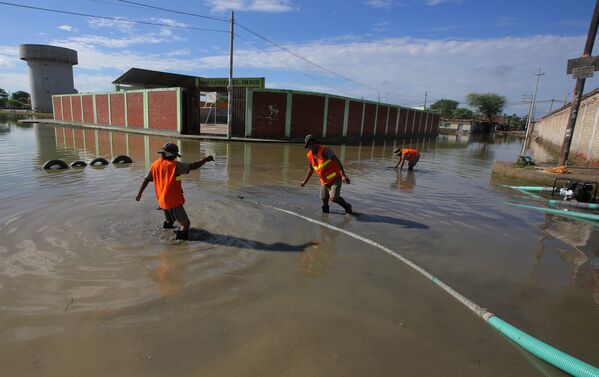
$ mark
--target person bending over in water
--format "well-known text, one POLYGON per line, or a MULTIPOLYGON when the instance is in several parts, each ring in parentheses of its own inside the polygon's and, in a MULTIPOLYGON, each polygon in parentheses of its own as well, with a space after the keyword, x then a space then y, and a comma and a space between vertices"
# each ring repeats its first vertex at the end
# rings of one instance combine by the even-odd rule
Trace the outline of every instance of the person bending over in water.
POLYGON ((178 145, 169 142, 164 145, 161 151, 157 152, 162 155, 161 158, 153 162, 147 175, 142 183, 135 201, 140 201, 143 193, 149 182, 153 181, 154 183, 157 200, 160 207, 163 211, 166 219, 163 224, 163 229, 174 229, 174 222, 178 221, 181 227, 176 230, 176 239, 180 239, 184 240, 188 239, 188 232, 190 225, 190 221, 183 206, 185 201, 181 184, 181 174, 189 174, 190 170, 198 169, 207 162, 214 161, 213 156, 209 156, 200 161, 191 163, 183 163, 175 160, 180 157, 178 145))
POLYGON ((415 149, 411 149, 407 148, 403 149, 401 148, 397 148, 393 151, 394 155, 399 157, 398 163, 393 169, 398 169, 401 171, 406 160, 408 161, 408 170, 410 171, 414 170, 414 166, 416 165, 419 160, 420 156, 419 152, 415 149))
POLYGON ((353 214, 352 206, 343 199, 340 194, 342 183, 349 184, 350 180, 345 174, 342 164, 331 149, 325 147, 320 144, 313 134, 305 136, 305 148, 309 148, 307 155, 309 166, 305 179, 300 183, 303 188, 315 171, 319 175, 322 186, 321 185, 322 213, 329 213, 329 198, 334 202, 342 206, 347 214, 353 214))

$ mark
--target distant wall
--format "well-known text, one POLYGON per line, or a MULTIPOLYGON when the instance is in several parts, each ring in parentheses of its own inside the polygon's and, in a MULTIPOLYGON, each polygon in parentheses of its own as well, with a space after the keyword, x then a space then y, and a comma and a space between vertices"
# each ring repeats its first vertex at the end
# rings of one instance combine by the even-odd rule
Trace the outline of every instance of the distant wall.
MULTIPOLYGON (((570 149, 570 159, 580 162, 585 162, 599 166, 599 132, 598 128, 599 112, 599 88, 585 95, 581 101, 570 149)), ((557 110, 544 117, 541 121, 535 124, 534 129, 534 135, 537 141, 555 149, 560 149, 563 142, 571 107, 570 104, 557 110)))
POLYGON ((318 93, 271 89, 247 89, 246 102, 245 135, 235 135, 256 138, 300 139, 307 134, 314 134, 324 138, 334 139, 351 138, 387 138, 437 136, 440 116, 429 111, 417 110, 386 104, 318 93))
POLYGON ((55 120, 96 125, 104 125, 117 127, 162 130, 181 133, 182 115, 181 96, 182 88, 161 88, 108 93, 88 93, 52 96, 53 112, 55 120))

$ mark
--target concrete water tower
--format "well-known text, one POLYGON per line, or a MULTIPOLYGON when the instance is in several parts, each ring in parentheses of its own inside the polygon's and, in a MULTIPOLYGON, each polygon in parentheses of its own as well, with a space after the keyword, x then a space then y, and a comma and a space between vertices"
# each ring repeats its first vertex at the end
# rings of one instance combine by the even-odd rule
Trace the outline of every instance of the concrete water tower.
POLYGON ((52 112, 52 101, 51 96, 57 94, 70 94, 75 93, 72 66, 78 64, 77 52, 71 49, 47 45, 29 44, 24 44, 19 46, 20 58, 26 61, 29 67, 29 75, 32 109, 43 112, 52 112))

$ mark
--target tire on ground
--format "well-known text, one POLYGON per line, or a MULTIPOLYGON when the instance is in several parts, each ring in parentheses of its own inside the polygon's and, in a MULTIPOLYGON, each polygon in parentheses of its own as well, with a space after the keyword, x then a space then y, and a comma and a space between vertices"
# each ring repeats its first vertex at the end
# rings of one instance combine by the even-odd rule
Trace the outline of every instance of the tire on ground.
POLYGON ((99 157, 97 157, 95 158, 89 162, 89 165, 92 166, 104 165, 108 165, 109 163, 105 158, 99 157))
POLYGON ((76 160, 76 161, 71 162, 70 167, 73 168, 86 167, 87 165, 88 164, 84 161, 80 160, 76 160))
POLYGON ((68 169, 69 167, 67 163, 63 161, 58 159, 53 159, 55 160, 50 160, 44 163, 42 167, 44 170, 56 168, 59 169, 68 169))
POLYGON ((113 164, 130 163, 134 162, 133 161, 129 156, 125 155, 117 155, 112 161, 113 164))

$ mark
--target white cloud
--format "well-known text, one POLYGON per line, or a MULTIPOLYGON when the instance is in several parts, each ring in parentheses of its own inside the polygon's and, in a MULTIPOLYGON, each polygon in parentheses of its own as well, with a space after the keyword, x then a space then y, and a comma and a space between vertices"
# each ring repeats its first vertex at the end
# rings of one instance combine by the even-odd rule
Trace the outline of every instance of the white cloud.
POLYGON ((1 72, 0 75, 0 87, 11 92, 21 90, 29 92, 29 83, 28 74, 24 73, 1 72))
POLYGON ((57 27, 57 28, 64 31, 70 32, 77 31, 78 29, 72 26, 73 25, 64 24, 57 27))
POLYGON ((293 11, 298 8, 292 4, 291 0, 212 0, 206 0, 206 4, 211 8, 212 12, 216 12, 220 13, 232 10, 239 11, 263 12, 270 13, 277 13, 293 11))
POLYGON ((405 5, 402 1, 394 0, 367 0, 365 4, 375 8, 383 8, 388 9, 397 6, 405 6, 405 5))
POLYGON ((135 28, 135 23, 128 21, 126 17, 114 17, 118 20, 105 19, 97 18, 88 18, 87 21, 89 25, 93 28, 107 28, 115 30, 122 32, 126 32, 131 31, 135 28))
POLYGON ((75 74, 74 81, 76 90, 81 93, 86 92, 109 91, 113 89, 112 81, 117 77, 108 75, 100 74, 75 74))
POLYGON ((448 3, 453 2, 458 4, 461 3, 462 0, 424 0, 424 2, 428 5, 433 6, 438 5, 444 3, 448 3))
MULTIPOLYGON (((407 102, 410 96, 428 91, 432 99, 451 98, 464 103, 467 93, 493 91, 505 96, 512 101, 520 101, 521 95, 532 92, 534 82, 532 73, 539 65, 546 73, 541 82, 539 90, 539 98, 561 98, 570 90, 574 82, 564 73, 567 59, 578 54, 585 40, 583 36, 566 36, 541 35, 521 38, 510 37, 490 39, 453 40, 397 38, 369 41, 357 41, 341 42, 319 41, 298 45, 286 45, 289 49, 314 62, 340 74, 377 87, 378 83, 387 82, 383 90, 401 94, 388 97, 397 103, 407 102)), ((259 72, 270 70, 293 72, 290 65, 317 76, 343 90, 357 91, 369 98, 377 98, 375 91, 343 81, 279 50, 271 49, 269 55, 253 50, 241 49, 236 52, 236 68, 253 69, 259 72)), ((223 54, 200 58, 201 66, 207 69, 226 69, 229 56, 223 54)), ((297 84, 318 87, 322 84, 303 77, 297 84)), ((597 86, 597 78, 587 84, 589 90, 597 86)), ((329 87, 325 92, 335 92, 329 87)))
POLYGON ((5 68, 13 67, 19 63, 19 51, 18 46, 10 46, 0 45, 0 67, 5 68))
POLYGON ((96 35, 86 35, 69 38, 68 40, 53 41, 52 43, 71 43, 95 46, 102 46, 110 48, 122 48, 140 44, 156 44, 166 42, 184 41, 184 39, 167 30, 167 31, 162 30, 158 33, 150 33, 130 34, 119 38, 96 35))

